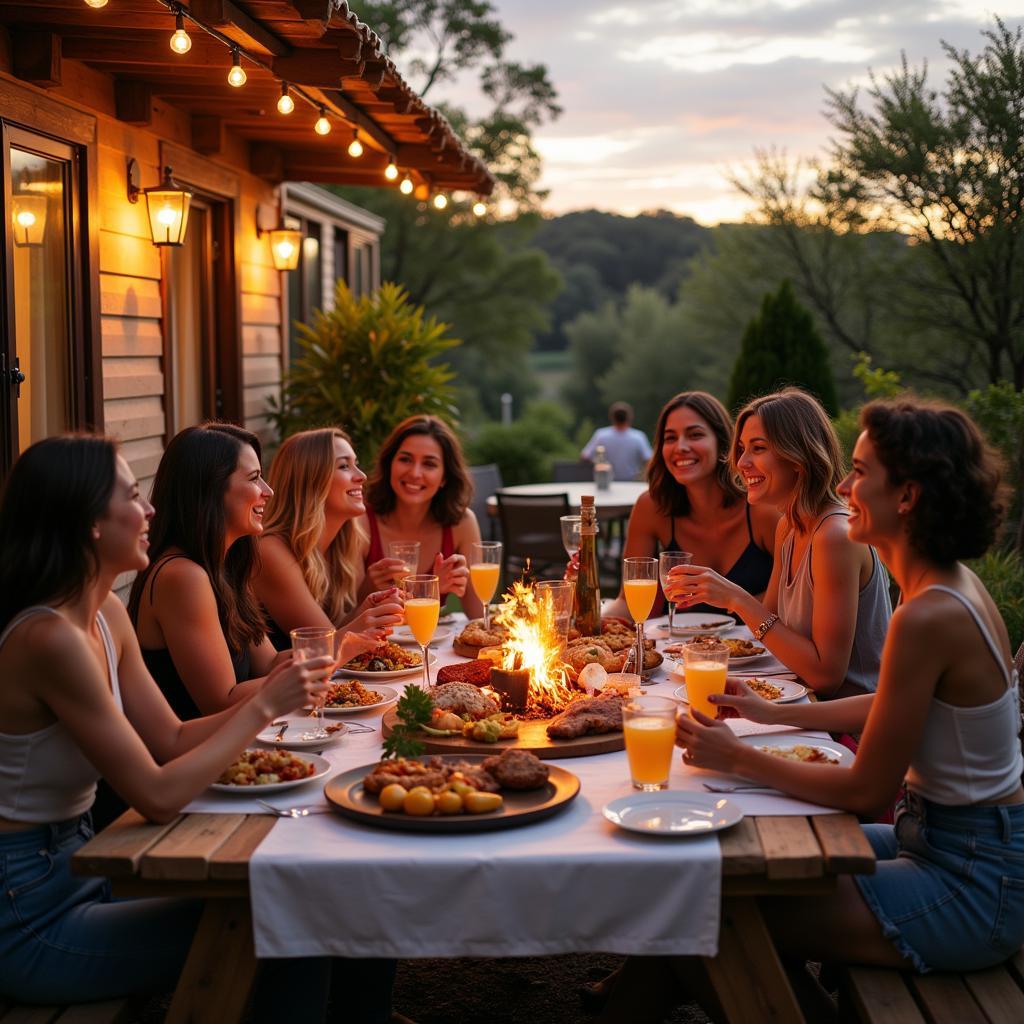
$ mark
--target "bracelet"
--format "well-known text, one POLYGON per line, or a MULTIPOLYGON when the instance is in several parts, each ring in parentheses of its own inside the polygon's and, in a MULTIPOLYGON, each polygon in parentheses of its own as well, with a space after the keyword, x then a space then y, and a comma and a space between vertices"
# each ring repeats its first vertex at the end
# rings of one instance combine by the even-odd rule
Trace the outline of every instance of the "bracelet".
POLYGON ((779 620, 779 616, 773 612, 753 630, 753 635, 755 639, 759 641, 763 639, 766 634, 776 625, 779 620))

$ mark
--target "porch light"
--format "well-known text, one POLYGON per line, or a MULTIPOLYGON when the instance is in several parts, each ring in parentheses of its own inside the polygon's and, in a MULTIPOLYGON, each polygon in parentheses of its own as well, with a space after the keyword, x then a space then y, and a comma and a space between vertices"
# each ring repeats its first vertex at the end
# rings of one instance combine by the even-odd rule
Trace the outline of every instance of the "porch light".
POLYGON ((277 104, 277 110, 282 114, 289 114, 293 112, 295 106, 294 102, 289 93, 288 82, 282 82, 281 89, 281 94, 277 104))
POLYGON ((41 246, 44 240, 47 212, 47 196, 38 194, 16 193, 12 198, 13 237, 16 246, 27 247, 41 246))
POLYGON ((487 205, 482 200, 478 200, 473 204, 472 211, 478 218, 484 216, 487 212, 487 205))
POLYGON ((395 181, 398 177, 399 171, 393 157, 391 157, 385 169, 384 174, 385 178, 390 181, 395 181))
POLYGON ((192 48, 192 41, 184 27, 184 16, 179 12, 176 16, 176 29, 170 39, 170 46, 173 51, 181 56, 185 54, 192 48))
POLYGON ((138 185, 138 163, 132 158, 128 166, 128 197, 131 202, 138 202, 140 194, 145 196, 153 244, 159 246, 181 246, 184 242, 192 193, 173 181, 171 167, 165 167, 163 179, 159 185, 141 190, 138 185))
POLYGON ((269 234, 272 259, 275 269, 282 271, 294 270, 298 266, 303 240, 302 231, 298 229, 286 228, 282 222, 272 229, 263 228, 257 221, 257 236, 261 237, 265 234, 269 234))
POLYGON ((405 195, 411 194, 414 190, 414 183, 407 173, 399 185, 400 192, 405 195))
POLYGON ((329 134, 331 130, 331 124, 326 115, 325 107, 322 104, 319 108, 319 116, 314 126, 314 130, 318 135, 325 136, 329 134))
POLYGON ((433 199, 434 208, 440 211, 445 209, 448 204, 448 197, 443 193, 437 193, 433 199))
POLYGON ((107 5, 108 0, 85 0, 85 3, 92 8, 99 9, 107 5))
POLYGON ((362 156, 364 148, 359 138, 358 128, 353 128, 353 138, 348 147, 347 151, 350 156, 354 158, 358 158, 362 156))
POLYGON ((247 81, 247 74, 241 65, 240 54, 238 48, 232 48, 232 66, 228 74, 227 78, 229 85, 238 88, 242 87, 247 81))

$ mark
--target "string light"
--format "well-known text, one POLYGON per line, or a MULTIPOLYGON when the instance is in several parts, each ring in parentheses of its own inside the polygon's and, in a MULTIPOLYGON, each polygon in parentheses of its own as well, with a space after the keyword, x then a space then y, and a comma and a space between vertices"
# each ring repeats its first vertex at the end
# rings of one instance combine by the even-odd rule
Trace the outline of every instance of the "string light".
POLYGON ((192 48, 192 41, 184 27, 184 15, 179 11, 176 16, 176 29, 170 39, 170 46, 173 51, 180 55, 186 54, 192 48))
POLYGON ((99 9, 107 5, 108 0, 85 0, 85 3, 92 8, 99 9))
POLYGON ((394 181, 398 178, 399 172, 397 165, 396 165, 393 157, 391 157, 385 169, 384 174, 385 178, 390 181, 394 181))
POLYGON ((478 217, 483 217, 487 212, 487 205, 482 200, 478 200, 473 204, 472 211, 478 217))
POLYGON ((277 110, 282 114, 286 115, 292 113, 295 106, 294 102, 289 93, 289 87, 287 82, 282 82, 280 98, 277 103, 277 110))
POLYGON ((443 193, 437 193, 433 199, 433 204, 436 210, 444 210, 448 204, 448 197, 443 193))
POLYGON ((232 66, 228 74, 227 78, 229 85, 238 88, 242 87, 247 81, 247 76, 245 71, 241 65, 240 54, 238 48, 232 48, 232 66))
POLYGON ((319 116, 314 126, 315 132, 321 136, 325 136, 329 134, 331 130, 331 124, 326 115, 325 107, 322 104, 319 108, 319 116))
POLYGON ((401 182, 399 188, 401 193, 405 195, 411 194, 414 190, 414 183, 407 173, 401 182))
POLYGON ((348 147, 347 153, 354 158, 358 158, 362 156, 364 148, 359 138, 358 128, 353 128, 353 138, 348 147))

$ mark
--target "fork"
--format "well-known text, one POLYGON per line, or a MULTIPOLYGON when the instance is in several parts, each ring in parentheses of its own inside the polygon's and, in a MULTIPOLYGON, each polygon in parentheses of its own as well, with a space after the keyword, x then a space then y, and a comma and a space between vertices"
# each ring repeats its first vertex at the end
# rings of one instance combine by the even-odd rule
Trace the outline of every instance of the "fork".
POLYGON ((321 813, 326 812, 327 808, 323 808, 319 805, 310 805, 298 807, 286 808, 279 808, 259 799, 256 802, 267 811, 277 817, 298 819, 314 813, 321 813))

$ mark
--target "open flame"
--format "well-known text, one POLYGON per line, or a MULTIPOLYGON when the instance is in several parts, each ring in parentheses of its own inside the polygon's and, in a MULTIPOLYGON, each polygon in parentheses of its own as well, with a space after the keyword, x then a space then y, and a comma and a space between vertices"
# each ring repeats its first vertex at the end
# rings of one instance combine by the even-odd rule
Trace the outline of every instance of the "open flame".
POLYGON ((561 640, 555 627, 554 609, 550 600, 538 602, 532 589, 518 580, 504 596, 500 610, 494 619, 508 631, 508 637, 503 641, 501 668, 506 671, 529 670, 530 676, 527 705, 529 710, 560 711, 579 694, 572 685, 566 668, 561 659, 561 640))

